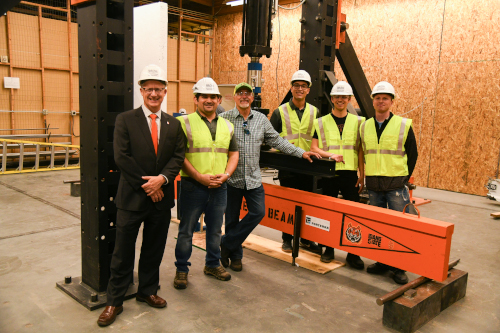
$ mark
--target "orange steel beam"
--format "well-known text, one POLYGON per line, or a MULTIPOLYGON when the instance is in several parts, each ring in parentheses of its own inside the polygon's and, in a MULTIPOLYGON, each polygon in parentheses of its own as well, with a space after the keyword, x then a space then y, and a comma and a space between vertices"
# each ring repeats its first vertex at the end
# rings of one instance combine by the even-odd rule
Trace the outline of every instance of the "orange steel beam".
MULTIPOLYGON (((260 224, 289 234, 293 234, 295 220, 295 207, 300 206, 302 210, 301 227, 300 237, 328 246, 387 264, 438 281, 443 281, 447 278, 451 241, 454 228, 453 224, 368 205, 264 183, 266 214, 260 224)), ((247 214, 246 202, 243 201, 240 213, 240 219, 247 214)), ((175 181, 180 180, 179 175, 175 181)), ((175 188, 177 198, 177 185, 175 188)))
MULTIPOLYGON (((454 230, 453 224, 377 207, 269 184, 264 184, 266 196, 266 215, 260 224, 292 235, 295 221, 295 206, 302 206, 301 232, 299 236, 312 241, 377 261, 439 281, 445 280, 447 275, 452 234, 454 230)), ((246 214, 246 203, 242 203, 240 218, 246 214)))

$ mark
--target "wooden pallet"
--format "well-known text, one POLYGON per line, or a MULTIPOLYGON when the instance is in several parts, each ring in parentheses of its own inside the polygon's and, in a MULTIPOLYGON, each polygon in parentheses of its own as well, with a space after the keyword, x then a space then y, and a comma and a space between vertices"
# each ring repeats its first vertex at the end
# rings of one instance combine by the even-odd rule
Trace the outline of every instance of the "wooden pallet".
MULTIPOLYGON (((281 243, 264 238, 256 235, 250 234, 243 244, 243 247, 262 254, 290 263, 292 263, 292 257, 291 253, 286 253, 281 250, 281 243)), ((329 263, 324 263, 320 261, 320 255, 303 250, 299 250, 299 255, 295 260, 297 267, 302 267, 321 274, 324 274, 340 267, 345 266, 345 264, 335 260, 329 263)), ((202 249, 206 249, 205 232, 195 232, 193 235, 193 245, 202 249)), ((171 221, 175 223, 179 223, 179 219, 172 219, 171 221)), ((224 227, 222 231, 224 232, 224 227)))

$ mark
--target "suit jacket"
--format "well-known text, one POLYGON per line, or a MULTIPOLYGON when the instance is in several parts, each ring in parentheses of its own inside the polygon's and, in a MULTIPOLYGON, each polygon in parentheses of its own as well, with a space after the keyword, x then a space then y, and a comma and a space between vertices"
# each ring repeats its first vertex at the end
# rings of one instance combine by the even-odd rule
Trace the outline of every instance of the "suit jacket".
POLYGON ((155 207, 159 210, 168 210, 174 206, 174 181, 182 166, 185 154, 185 136, 179 121, 172 116, 162 111, 160 133, 160 138, 158 144, 158 154, 156 155, 146 117, 141 107, 121 113, 117 116, 115 124, 113 145, 115 162, 121 172, 117 193, 115 201, 117 208, 132 211, 140 211, 155 207), (143 180, 141 176, 156 176, 160 174, 166 175, 169 184, 163 186, 164 198, 159 202, 153 203, 141 186, 148 181, 143 180))

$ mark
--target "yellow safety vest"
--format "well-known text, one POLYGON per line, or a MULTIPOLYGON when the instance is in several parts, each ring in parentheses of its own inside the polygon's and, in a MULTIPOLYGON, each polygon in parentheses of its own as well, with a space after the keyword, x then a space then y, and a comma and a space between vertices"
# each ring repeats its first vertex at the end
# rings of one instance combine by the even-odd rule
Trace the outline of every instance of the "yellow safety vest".
POLYGON ((365 119, 364 117, 357 116, 348 113, 343 129, 342 138, 341 137, 338 127, 333 117, 329 114, 320 118, 315 121, 315 129, 318 134, 318 147, 324 151, 334 154, 342 155, 345 163, 336 163, 336 170, 351 170, 356 171, 358 167, 358 150, 360 143, 360 137, 359 130, 360 126, 365 119))
POLYGON ((379 141, 377 137, 375 119, 372 118, 362 123, 360 130, 365 159, 365 176, 385 176, 390 177, 407 176, 409 173, 407 163, 407 157, 404 146, 409 130, 412 125, 412 120, 398 116, 393 115, 384 130, 379 141))
MULTIPOLYGON (((228 158, 229 146, 234 130, 233 124, 222 117, 218 117, 216 135, 215 141, 213 141, 209 128, 197 113, 193 113, 189 115, 178 117, 188 142, 188 148, 185 157, 200 174, 209 174, 213 175, 225 173, 228 158)), ((186 177, 190 177, 185 172, 181 170, 181 176, 186 177)))
POLYGON ((318 110, 317 108, 307 103, 301 120, 300 122, 295 110, 290 107, 290 102, 279 106, 282 124, 282 129, 280 136, 286 139, 297 147, 304 149, 305 151, 309 151, 311 146, 314 124, 318 110))

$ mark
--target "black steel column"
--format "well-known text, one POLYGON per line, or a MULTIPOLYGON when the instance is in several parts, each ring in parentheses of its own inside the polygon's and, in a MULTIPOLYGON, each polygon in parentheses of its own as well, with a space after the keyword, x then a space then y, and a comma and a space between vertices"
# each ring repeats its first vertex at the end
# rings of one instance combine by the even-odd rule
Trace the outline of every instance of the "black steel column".
POLYGON ((309 94, 306 98, 307 102, 319 108, 321 115, 329 114, 333 106, 330 100, 330 92, 333 86, 337 81, 334 74, 334 64, 336 55, 349 84, 353 87, 354 94, 364 116, 371 117, 374 113, 370 95, 371 90, 346 31, 346 42, 340 44, 339 50, 335 50, 336 38, 338 0, 308 0, 302 6, 300 50, 300 69, 306 70, 311 76, 312 86, 309 94))
POLYGON ((81 4, 78 8, 80 108, 81 148, 81 213, 82 277, 73 279, 72 283, 58 283, 58 286, 88 308, 93 309, 103 305, 109 276, 110 259, 113 251, 116 232, 116 208, 114 201, 118 185, 119 173, 113 159, 113 136, 115 119, 118 113, 132 109, 133 103, 133 0, 98 0, 81 4))

